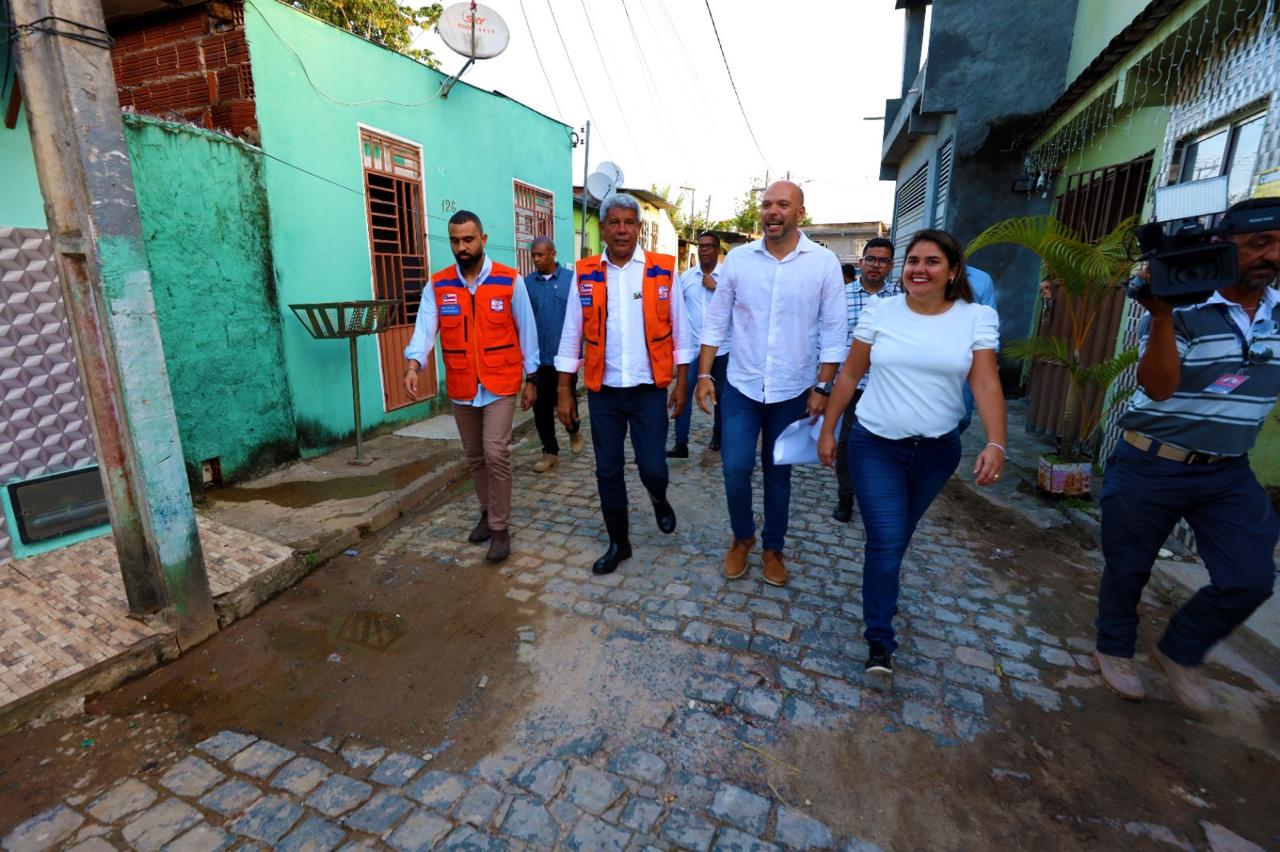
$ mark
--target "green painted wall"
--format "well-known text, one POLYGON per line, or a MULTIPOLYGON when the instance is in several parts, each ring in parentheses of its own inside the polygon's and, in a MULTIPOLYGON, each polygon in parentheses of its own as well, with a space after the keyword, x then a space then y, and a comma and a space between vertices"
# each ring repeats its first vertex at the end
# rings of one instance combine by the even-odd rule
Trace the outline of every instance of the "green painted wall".
MULTIPOLYGON (((360 125, 413 142, 423 148, 430 267, 437 269, 452 262, 445 221, 454 209, 471 209, 485 222, 490 255, 503 263, 514 264, 514 178, 552 192, 556 214, 555 237, 562 256, 572 257, 571 129, 507 98, 458 83, 445 101, 435 96, 446 77, 417 62, 363 40, 273 0, 249 0, 245 12, 263 149, 274 158, 263 163, 272 227, 272 251, 282 315, 290 303, 371 298, 372 290, 361 158, 358 143, 360 125)), ((304 453, 348 439, 353 429, 347 345, 341 341, 314 341, 294 318, 288 316, 282 327, 287 378, 304 453)), ((427 402, 385 413, 376 340, 360 338, 361 412, 365 428, 424 416, 435 409, 427 402)), ((462 64, 450 55, 444 62, 451 68, 462 64)), ((401 380, 399 367, 389 381, 401 380)))
MULTIPOLYGON (((39 188, 27 121, 24 109, 19 112, 19 118, 15 128, 9 131, 0 121, 0 183, 4 187, 0 192, 0 226, 30 228, 47 228, 47 223, 43 207, 43 199, 39 188)), ((0 108, 5 103, 0 99, 0 108)))
POLYGON ((1129 24, 1148 4, 1148 0, 1078 0, 1076 19, 1067 71, 1066 81, 1069 85, 1125 26, 1129 24))
POLYGON ((201 460, 219 458, 224 480, 236 480, 298 454, 293 414, 285 383, 279 315, 271 266, 268 219, 261 179, 261 154, 249 147, 219 135, 150 118, 125 115, 125 129, 166 364, 188 475, 199 488, 201 460))
MULTIPOLYGON (((1162 150, 1168 121, 1168 109, 1163 107, 1148 107, 1134 110, 1130 113, 1120 114, 1106 132, 1092 140, 1090 144, 1063 158, 1062 172, 1057 185, 1056 194, 1061 195, 1065 190, 1067 176, 1074 173, 1126 162, 1154 151, 1157 155, 1162 150)), ((1149 193, 1143 215, 1149 212, 1151 201, 1149 193)))
MULTIPOLYGON (((587 217, 586 236, 586 245, 589 257, 601 253, 601 244, 599 218, 597 212, 590 212, 587 217)), ((573 235, 575 251, 569 255, 576 258, 580 230, 582 226, 582 207, 574 205, 573 235)))

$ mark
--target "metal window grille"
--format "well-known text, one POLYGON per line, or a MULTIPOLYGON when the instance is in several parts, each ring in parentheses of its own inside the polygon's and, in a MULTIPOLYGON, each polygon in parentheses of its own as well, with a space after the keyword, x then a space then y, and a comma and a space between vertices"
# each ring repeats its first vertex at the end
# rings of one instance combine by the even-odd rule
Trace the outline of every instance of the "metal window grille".
POLYGON ((413 324, 428 275, 428 262, 420 150, 413 146, 363 130, 361 137, 375 298, 396 299, 402 303, 392 324, 413 324))
POLYGON ((946 228, 947 224, 945 219, 948 205, 948 197, 952 173, 953 149, 953 140, 949 140, 939 149, 938 172, 936 186, 933 222, 935 228, 946 228))
POLYGON ((521 275, 528 275, 534 271, 531 250, 533 240, 541 236, 554 237, 554 203, 552 194, 517 181, 514 184, 515 239, 517 268, 521 275))
POLYGON ((896 277, 901 278, 906 249, 914 233, 924 227, 925 200, 927 184, 928 163, 922 166, 905 182, 898 189, 895 206, 895 223, 893 235, 896 277))

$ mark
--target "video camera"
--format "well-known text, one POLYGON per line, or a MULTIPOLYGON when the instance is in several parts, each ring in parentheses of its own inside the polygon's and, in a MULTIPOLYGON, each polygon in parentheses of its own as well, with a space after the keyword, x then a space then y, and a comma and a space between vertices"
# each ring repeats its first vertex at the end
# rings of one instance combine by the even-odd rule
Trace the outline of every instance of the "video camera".
POLYGON ((1228 237, 1237 234, 1280 229, 1280 198, 1273 206, 1226 213, 1229 176, 1224 176, 1160 188, 1155 195, 1155 221, 1138 228, 1137 239, 1149 264, 1149 280, 1133 279, 1126 289, 1132 298, 1151 295, 1173 305, 1195 304, 1204 301, 1215 291, 1234 283, 1239 277, 1236 245, 1228 237), (1215 226, 1206 227, 1200 220, 1204 217, 1217 218, 1220 213, 1221 218, 1215 226))

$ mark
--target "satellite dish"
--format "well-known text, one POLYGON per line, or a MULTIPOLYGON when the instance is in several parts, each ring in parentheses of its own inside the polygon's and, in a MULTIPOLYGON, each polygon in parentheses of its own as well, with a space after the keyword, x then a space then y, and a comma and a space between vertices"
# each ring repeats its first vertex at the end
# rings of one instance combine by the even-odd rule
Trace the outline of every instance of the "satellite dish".
POLYGON ((615 164, 605 160, 599 164, 596 171, 587 176, 585 188, 590 197, 598 203, 603 201, 622 186, 623 178, 622 170, 615 164))
POLYGON ((436 31, 449 48, 470 60, 488 59, 500 55, 510 43, 510 31, 502 17, 490 7, 476 3, 462 2, 447 7, 441 14, 436 26, 436 31))

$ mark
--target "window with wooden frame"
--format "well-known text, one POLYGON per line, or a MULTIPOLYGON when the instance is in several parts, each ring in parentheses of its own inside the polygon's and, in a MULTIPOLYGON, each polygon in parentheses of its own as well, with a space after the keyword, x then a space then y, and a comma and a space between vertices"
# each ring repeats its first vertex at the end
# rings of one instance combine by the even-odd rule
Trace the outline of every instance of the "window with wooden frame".
POLYGON ((542 235, 554 239, 554 201, 551 193, 517 180, 513 182, 514 194, 515 238, 515 253, 517 269, 522 276, 534 272, 531 250, 533 240, 542 235))

